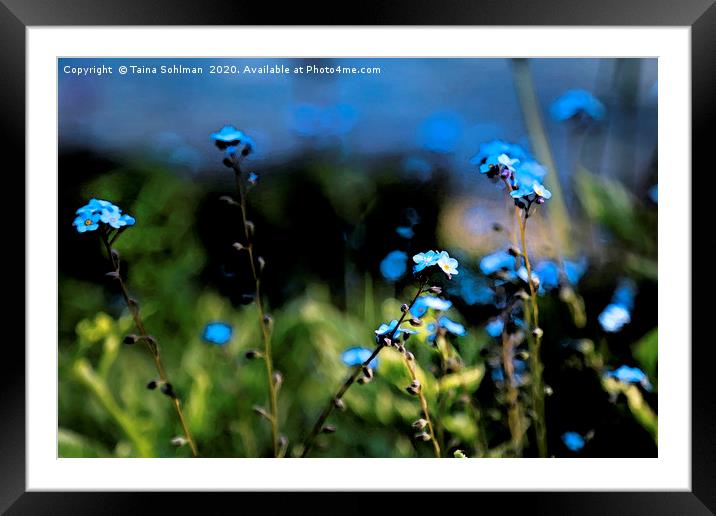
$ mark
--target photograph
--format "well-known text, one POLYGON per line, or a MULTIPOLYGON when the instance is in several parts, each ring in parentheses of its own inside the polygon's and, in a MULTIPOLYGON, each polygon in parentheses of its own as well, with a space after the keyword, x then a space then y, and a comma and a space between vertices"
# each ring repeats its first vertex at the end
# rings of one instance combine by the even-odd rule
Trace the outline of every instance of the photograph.
POLYGON ((57 62, 57 228, 57 293, 57 354, 57 458, 658 458, 658 58, 168 57, 58 57, 57 62))

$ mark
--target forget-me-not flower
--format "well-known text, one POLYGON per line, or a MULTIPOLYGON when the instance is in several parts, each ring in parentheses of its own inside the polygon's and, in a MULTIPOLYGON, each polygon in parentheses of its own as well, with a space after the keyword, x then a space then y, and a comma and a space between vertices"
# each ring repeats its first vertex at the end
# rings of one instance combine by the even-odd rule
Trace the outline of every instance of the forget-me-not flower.
POLYGON ((458 260, 450 257, 446 251, 442 251, 440 254, 436 263, 441 270, 446 274, 449 280, 453 275, 457 275, 459 274, 457 270, 458 264, 458 260))
POLYGON ((383 277, 390 281, 396 281, 402 277, 407 271, 407 262, 408 258, 406 253, 402 251, 396 250, 391 252, 381 261, 380 270, 383 277))
POLYGON ((573 89, 565 92, 553 102, 550 110, 554 119, 558 121, 564 121, 576 117, 587 117, 593 120, 600 120, 604 118, 606 110, 603 103, 588 91, 580 89, 573 89))
POLYGON ((229 324, 219 321, 208 323, 205 327, 202 336, 205 341, 220 346, 225 345, 231 338, 233 330, 229 324))
POLYGON ((465 328, 462 324, 456 322, 444 316, 439 318, 438 325, 445 330, 450 333, 457 336, 466 336, 467 332, 465 328))
POLYGON ((452 306, 452 302, 435 296, 424 295, 417 298, 415 302, 410 309, 410 313, 415 317, 421 318, 426 313, 429 308, 437 311, 443 311, 447 310, 452 306))
MULTIPOLYGON (((343 352, 340 359, 348 366, 352 367, 362 365, 373 354, 373 350, 367 348, 355 346, 357 347, 350 347, 343 352)), ((376 371, 379 364, 377 355, 369 362, 368 367, 376 371)))
POLYGON ((133 217, 127 214, 122 214, 122 210, 111 202, 104 200, 92 198, 87 205, 80 207, 76 212, 77 216, 72 223, 80 234, 89 231, 93 231, 99 228, 100 223, 105 224, 114 229, 120 229, 126 226, 134 225, 136 221, 133 217))
POLYGON ((598 319, 604 331, 611 333, 619 332, 623 327, 631 321, 631 311, 633 308, 636 288, 632 280, 622 279, 619 283, 612 297, 611 303, 606 307, 598 317, 598 319))
POLYGON ((500 337, 502 335, 504 328, 504 322, 502 318, 497 317, 492 319, 486 324, 485 329, 488 334, 489 335, 494 338, 500 337))
POLYGON ((580 451, 584 446, 586 442, 583 436, 576 432, 565 432, 561 437, 563 442, 568 449, 574 452, 580 451))
POLYGON ((641 369, 634 367, 630 367, 626 365, 623 365, 616 369, 616 370, 605 373, 606 376, 613 378, 623 383, 634 384, 641 384, 649 392, 652 388, 652 387, 646 374, 641 369))
POLYGON ((389 323, 382 323, 374 332, 376 336, 376 341, 379 342, 385 337, 390 338, 394 340, 401 336, 401 334, 416 334, 417 332, 410 328, 404 327, 398 328, 398 320, 393 320, 389 323))
POLYGON ((514 270, 515 266, 515 257, 504 251, 498 251, 483 257, 480 262, 480 270, 486 275, 490 275, 500 271, 505 271, 514 270))
POLYGON ((413 268, 413 272, 416 273, 421 271, 428 267, 436 264, 440 256, 440 253, 431 250, 423 253, 419 253, 413 256, 413 261, 415 264, 413 268))

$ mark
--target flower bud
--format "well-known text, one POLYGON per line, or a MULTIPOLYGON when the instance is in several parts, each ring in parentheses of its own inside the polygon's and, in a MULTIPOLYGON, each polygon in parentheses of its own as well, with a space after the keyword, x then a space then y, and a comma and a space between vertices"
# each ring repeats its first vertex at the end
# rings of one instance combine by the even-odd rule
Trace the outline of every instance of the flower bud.
POLYGON ((544 392, 546 396, 550 396, 554 393, 552 388, 550 386, 546 385, 544 387, 544 392))
POLYGON ((106 276, 112 279, 119 280, 120 278, 120 276, 118 271, 113 271, 106 273, 106 276))
POLYGON ((256 414, 270 421, 272 420, 272 418, 265 408, 258 406, 253 406, 252 409, 256 414))
POLYGON ((512 256, 517 257, 522 255, 522 253, 519 248, 518 248, 515 246, 510 246, 508 250, 508 253, 512 256))
POLYGON ((357 379, 357 383, 363 385, 368 383, 372 380, 371 379, 364 376, 362 376, 357 379))
POLYGON ((515 357, 521 360, 527 360, 529 357, 529 353, 526 351, 522 350, 515 354, 515 357))
POLYGON ((410 326, 416 327, 421 326, 423 323, 421 319, 417 318, 411 318, 409 322, 412 325, 410 326))
POLYGON ((171 398, 175 398, 177 397, 175 391, 174 393, 173 387, 171 383, 166 382, 161 385, 160 390, 162 393, 171 398))
POLYGON ((427 422, 424 418, 420 418, 412 423, 412 427, 417 430, 422 430, 426 427, 427 423, 427 422))
POLYGON ((464 452, 458 449, 459 450, 455 450, 453 455, 455 459, 456 458, 467 458, 467 457, 464 453, 464 452))
POLYGON ((263 316, 263 320, 265 324, 271 324, 272 322, 272 317, 268 314, 266 314, 263 316))
POLYGON ((238 205, 238 204, 231 196, 225 195, 219 198, 220 201, 226 202, 231 205, 238 205))
POLYGON ((410 385, 416 389, 420 389, 421 385, 420 381, 416 379, 414 379, 411 383, 410 385))
POLYGON ((416 395, 418 394, 418 390, 411 385, 411 386, 406 387, 406 391, 410 394, 412 395, 416 395))
POLYGON ((246 358, 251 360, 256 359, 262 358, 264 354, 260 351, 255 349, 250 350, 246 351, 245 356, 246 358))
POLYGON ((321 430, 322 433, 330 434, 331 433, 335 433, 336 431, 336 427, 333 425, 325 425, 321 430))
POLYGON ((173 438, 170 441, 172 445, 177 446, 179 447, 184 446, 188 443, 187 439, 181 436, 177 436, 173 438))
POLYGON ((426 442, 430 440, 431 440, 431 436, 426 432, 422 432, 414 435, 417 440, 421 440, 426 442))
POLYGON ((250 221, 247 220, 245 223, 246 229, 250 237, 254 235, 255 227, 254 223, 250 221))
POLYGON ((120 256, 119 252, 116 249, 112 248, 111 251, 111 256, 113 260, 113 261, 117 262, 119 260, 120 256))
POLYGON ((366 378, 371 379, 373 378, 373 369, 369 368, 371 367, 363 366, 362 369, 363 374, 366 378))
POLYGON ((431 286, 428 290, 430 293, 438 295, 442 294, 442 288, 438 286, 431 286))
POLYGON ((516 297, 524 301, 528 300, 529 299, 529 295, 525 290, 521 289, 515 293, 515 297, 516 297))
POLYGON ((409 310, 409 306, 406 304, 402 304, 400 308, 401 312, 405 313, 406 312, 409 310))
POLYGON ((129 345, 134 344, 139 340, 139 336, 135 334, 131 334, 124 337, 123 342, 124 344, 128 344, 129 345))
POLYGON ((533 284, 534 288, 538 288, 540 284, 540 281, 538 277, 534 275, 533 274, 531 279, 532 283, 532 286, 533 284))
POLYGON ((342 399, 335 398, 333 401, 334 406, 337 410, 344 411, 346 408, 345 404, 342 399))
POLYGON ((245 249, 245 246, 242 244, 238 242, 236 242, 231 245, 238 251, 241 251, 245 249))
POLYGON ((414 355, 412 352, 408 351, 406 351, 405 356, 408 361, 414 361, 415 359, 414 355))
POLYGON ((533 328, 532 334, 535 338, 539 339, 542 338, 543 334, 543 330, 540 328, 535 328, 534 330, 533 328))
POLYGON ((150 390, 155 390, 158 384, 156 380, 151 380, 151 381, 147 383, 146 388, 150 390))
POLYGON ((261 272, 264 270, 266 263, 264 258, 260 256, 257 259, 258 264, 259 268, 259 272, 261 272))
POLYGON ((278 389, 280 388, 283 382, 283 376, 281 372, 277 371, 275 371, 273 375, 273 380, 275 388, 278 389))

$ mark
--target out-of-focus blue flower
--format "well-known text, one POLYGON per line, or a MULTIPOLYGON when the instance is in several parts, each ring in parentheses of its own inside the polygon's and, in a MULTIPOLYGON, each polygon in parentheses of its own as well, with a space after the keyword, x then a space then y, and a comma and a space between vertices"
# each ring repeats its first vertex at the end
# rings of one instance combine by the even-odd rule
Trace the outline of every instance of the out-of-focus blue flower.
POLYGON ((380 265, 380 270, 383 277, 390 281, 396 281, 402 277, 407 271, 407 254, 402 251, 396 250, 389 253, 382 261, 380 265))
POLYGON ((440 153, 453 153, 457 147, 461 135, 463 122, 462 117, 457 113, 449 111, 450 112, 442 112, 433 114, 423 121, 418 130, 418 142, 420 146, 430 151, 440 153))
POLYGON ((459 274, 457 270, 458 264, 458 260, 450 257, 446 251, 442 251, 439 256, 437 262, 438 267, 447 275, 449 279, 454 275, 458 275, 459 274))
MULTIPOLYGON (((586 271, 587 263, 586 257, 582 257, 579 261, 563 260, 563 271, 560 271, 560 267, 556 262, 549 260, 544 260, 537 263, 532 270, 532 276, 538 278, 539 282, 538 294, 542 295, 560 286, 564 277, 572 285, 576 285, 586 271)), ((523 266, 518 271, 518 275, 523 281, 528 282, 527 269, 523 266)))
POLYGON ((570 260, 564 260, 563 263, 564 273, 568 281, 572 285, 577 285, 586 271, 588 264, 587 257, 581 257, 578 261, 570 260))
POLYGON ((440 253, 431 250, 423 253, 419 253, 413 256, 413 261, 415 264, 413 268, 414 273, 420 272, 427 267, 437 264, 437 262, 440 257, 440 253))
POLYGON ((528 160, 519 164, 514 173, 513 180, 513 185, 518 187, 523 184, 532 184, 535 182, 541 182, 546 175, 547 171, 541 164, 534 160, 528 160))
POLYGON ((502 335, 504 328, 504 322, 501 318, 497 317, 492 319, 486 324, 485 329, 488 334, 489 335, 494 338, 498 338, 502 335))
MULTIPOLYGON (((366 348, 357 346, 346 349, 341 356, 341 360, 348 366, 352 367, 361 365, 373 355, 373 350, 366 348)), ((377 356, 369 362, 368 367, 374 370, 377 370, 379 362, 377 356)))
POLYGON ((435 296, 425 295, 417 298, 415 302, 410 309, 410 313, 415 317, 421 318, 426 313, 429 308, 437 311, 443 311, 447 310, 452 306, 452 302, 435 296))
POLYGON ((255 185, 258 183, 259 177, 255 172, 250 172, 247 177, 247 180, 250 185, 255 185))
POLYGON ((459 336, 465 336, 467 333, 466 328, 462 325, 444 316, 439 318, 438 323, 440 327, 444 329, 448 332, 454 335, 459 336))
POLYGON ((480 270, 486 275, 494 274, 499 271, 505 271, 514 270, 515 266, 515 257, 504 251, 497 251, 482 258, 480 262, 480 270))
POLYGON ((99 223, 105 224, 114 229, 121 229, 122 227, 134 225, 136 221, 133 217, 127 214, 123 214, 120 208, 108 201, 94 198, 92 198, 87 205, 80 207, 76 212, 77 216, 73 222, 78 232, 83 233, 89 231, 93 231, 99 228, 99 223))
POLYGON ((232 125, 225 125, 218 131, 211 133, 210 137, 220 149, 224 149, 232 145, 237 145, 247 137, 243 132, 232 125))
POLYGON ((233 330, 229 324, 222 322, 211 322, 205 326, 202 337, 206 341, 213 344, 221 346, 225 345, 231 338, 233 330))
POLYGON ((613 371, 606 372, 606 376, 611 377, 623 383, 640 384, 649 392, 652 388, 652 387, 646 374, 641 369, 634 367, 630 367, 626 365, 623 365, 613 371))
POLYGON ((568 90, 554 101, 551 107, 551 113, 554 119, 558 121, 564 121, 577 116, 582 117, 586 116, 594 120, 600 120, 604 118, 606 109, 601 101, 600 101, 589 92, 579 89, 568 90))
POLYGON ((482 277, 476 276, 466 269, 458 277, 456 287, 448 289, 450 294, 460 296, 466 304, 471 305, 480 304, 484 305, 493 303, 495 299, 495 292, 487 284, 486 280, 482 277))
POLYGON ((402 334, 413 334, 418 333, 414 330, 406 327, 398 328, 398 320, 393 320, 389 323, 382 323, 375 331, 376 339, 379 343, 382 339, 382 337, 386 337, 396 339, 402 334))
POLYGON ((648 193, 650 198, 654 203, 658 203, 658 183, 650 188, 648 193))
POLYGON ((585 438, 578 433, 574 432, 565 432, 561 437, 563 442, 568 449, 574 452, 578 452, 583 448, 585 444, 585 438))
POLYGON ((436 338, 437 334, 438 326, 436 323, 432 322, 426 325, 427 336, 426 338, 427 342, 434 342, 436 338))
POLYGON ((526 160, 529 156, 521 146, 498 139, 480 144, 478 152, 470 161, 474 165, 483 165, 489 161, 496 164, 499 156, 503 154, 512 159, 516 159, 520 161, 526 160))
POLYGON ((351 131, 357 122, 358 114, 353 106, 341 103, 324 107, 305 103, 296 106, 293 110, 291 117, 291 127, 300 135, 306 137, 330 137, 341 136, 351 131))
POLYGON ((413 238, 414 234, 414 230, 410 227, 406 226, 400 226, 396 228, 396 233, 403 238, 408 239, 409 239, 413 238))
POLYGON ((636 289, 634 282, 628 279, 621 279, 612 297, 611 302, 598 317, 598 319, 604 331, 611 333, 619 332, 624 326, 629 323, 631 319, 630 313, 633 308, 636 289))
POLYGON ((599 322, 605 332, 614 333, 620 331, 624 326, 630 322, 630 313, 624 306, 617 304, 609 304, 598 317, 599 322))

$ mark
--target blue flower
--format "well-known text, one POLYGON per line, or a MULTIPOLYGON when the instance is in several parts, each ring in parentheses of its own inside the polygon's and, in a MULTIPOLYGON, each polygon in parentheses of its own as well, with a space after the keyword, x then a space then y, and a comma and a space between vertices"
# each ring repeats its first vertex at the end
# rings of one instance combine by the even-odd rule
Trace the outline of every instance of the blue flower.
POLYGON ((460 139, 463 121, 459 114, 450 111, 446 112, 436 113, 427 118, 420 126, 418 132, 418 136, 419 144, 424 148, 430 151, 440 153, 451 153, 455 151, 460 139))
MULTIPOLYGON (((348 366, 352 367, 362 365, 373 354, 373 350, 362 347, 351 347, 344 351, 341 356, 342 361, 348 366)), ((376 371, 379 363, 377 356, 369 362, 368 367, 376 371)))
POLYGON ((568 281, 572 285, 577 285, 586 271, 588 264, 586 257, 581 257, 578 261, 568 260, 564 260, 563 265, 564 273, 568 281))
POLYGON ((427 339, 426 337, 427 342, 431 342, 431 343, 435 341, 437 334, 438 326, 436 323, 432 322, 426 325, 427 335, 427 339))
POLYGON ((529 156, 521 146, 497 139, 481 144, 477 154, 469 161, 473 164, 481 166, 489 162, 497 166, 499 156, 504 154, 511 159, 516 159, 520 161, 526 160, 529 156))
POLYGON ((626 365, 623 365, 613 371, 606 372, 606 377, 611 377, 623 383, 636 384, 641 384, 649 392, 652 388, 652 387, 646 374, 641 369, 634 367, 630 367, 626 365))
POLYGON ((223 346, 231 339, 232 333, 232 328, 229 324, 222 322, 211 322, 205 326, 202 337, 205 341, 219 346, 223 346))
POLYGON ((482 258, 480 262, 480 270, 486 275, 490 275, 500 271, 505 271, 514 270, 515 266, 515 257, 504 251, 497 251, 482 258))
POLYGON ((233 167, 236 162, 242 158, 247 156, 255 150, 255 143, 253 139, 245 135, 244 135, 242 140, 223 148, 224 152, 223 164, 228 167, 233 167))
POLYGON ((536 181, 541 182, 546 175, 547 171, 541 164, 533 160, 529 160, 520 163, 516 169, 513 178, 513 185, 518 186, 522 184, 531 184, 536 181))
POLYGON ((225 149, 230 146, 237 145, 247 137, 243 132, 232 125, 226 125, 218 131, 211 133, 210 137, 221 150, 225 149))
POLYGON ((513 190, 510 194, 517 206, 524 209, 528 209, 533 203, 542 204, 552 196, 551 192, 544 187, 539 181, 535 180, 530 183, 522 183, 517 190, 513 190))
POLYGON ((497 317, 490 320, 485 327, 486 332, 493 338, 497 338, 501 336, 503 332, 504 328, 504 322, 501 318, 497 317))
POLYGON ((79 233, 83 233, 87 231, 93 231, 99 228, 99 224, 102 223, 107 225, 114 229, 120 229, 126 226, 134 225, 136 221, 133 217, 127 214, 123 214, 120 208, 108 201, 94 198, 92 198, 87 205, 80 207, 76 212, 77 216, 73 223, 79 233))
POLYGON ((443 316, 439 318, 438 323, 441 328, 443 328, 450 333, 457 336, 464 336, 468 333, 463 325, 453 321, 448 318, 443 316))
POLYGON ((259 177, 255 172, 250 172, 247 177, 247 180, 250 185, 255 185, 258 183, 259 177))
POLYGON ((648 194, 650 198, 654 203, 658 203, 658 184, 656 184, 649 189, 648 194))
POLYGON ((403 238, 408 239, 409 239, 413 238, 414 234, 414 230, 410 227, 406 226, 400 226, 396 228, 396 233, 403 238))
POLYGON ((426 313, 429 308, 437 311, 444 311, 449 309, 452 305, 451 301, 442 299, 434 296, 419 296, 410 309, 410 313, 415 317, 421 317, 426 313))
POLYGON ((446 274, 449 280, 453 275, 457 275, 459 274, 457 270, 458 264, 458 260, 450 257, 446 251, 442 251, 440 254, 436 263, 441 270, 446 274))
POLYGON ((602 102, 585 90, 577 89, 573 90, 568 90, 554 101, 551 107, 551 113, 554 119, 558 121, 564 121, 576 117, 587 117, 593 120, 600 120, 604 118, 606 110, 602 102))
POLYGON ((585 440, 579 433, 573 432, 565 432, 561 437, 563 442, 568 449, 574 452, 578 452, 583 448, 585 444, 585 440))
POLYGON ((419 253, 413 256, 413 261, 415 264, 413 268, 414 273, 420 272, 427 267, 437 264, 440 254, 436 251, 431 250, 424 253, 419 253))
MULTIPOLYGON (((527 367, 525 361, 514 358, 513 361, 513 386, 518 387, 524 385, 528 380, 526 376, 527 367)), ((505 382, 505 376, 500 359, 495 362, 491 362, 491 377, 494 382, 505 382)))
POLYGON ((430 177, 434 167, 426 160, 418 156, 411 156, 406 158, 402 162, 402 168, 407 172, 414 175, 421 181, 427 181, 430 177))
POLYGON ((96 213, 91 213, 81 214, 76 217, 73 223, 79 233, 83 233, 89 231, 93 231, 99 228, 99 223, 100 215, 96 213))
POLYGON ((409 334, 416 334, 416 331, 405 327, 401 328, 397 328, 398 322, 397 320, 393 320, 389 323, 382 323, 375 331, 376 339, 377 343, 381 341, 384 336, 393 340, 398 338, 402 333, 409 334))
POLYGON ((471 305, 480 304, 484 305, 493 303, 495 299, 495 292, 489 287, 484 277, 476 276, 467 269, 458 277, 456 287, 448 289, 450 294, 460 296, 466 304, 471 305))
POLYGON ((598 319, 604 331, 611 333, 619 332, 624 326, 629 323, 631 319, 630 313, 633 308, 636 288, 633 282, 627 279, 622 279, 619 283, 612 297, 611 302, 598 317, 598 319))
POLYGON ((381 262, 380 267, 381 274, 389 281, 396 281, 402 277, 407 271, 407 254, 402 251, 396 250, 389 253, 381 262))
POLYGON ((609 304, 598 317, 599 322, 605 332, 614 333, 620 331, 624 326, 630 322, 630 313, 626 308, 618 304, 609 304))

